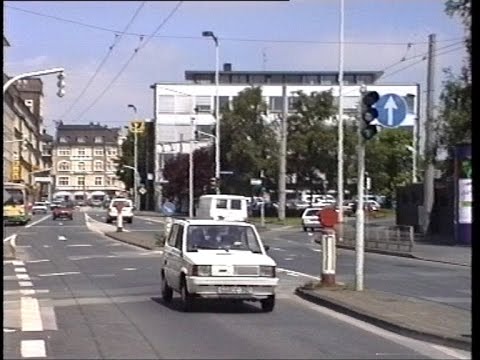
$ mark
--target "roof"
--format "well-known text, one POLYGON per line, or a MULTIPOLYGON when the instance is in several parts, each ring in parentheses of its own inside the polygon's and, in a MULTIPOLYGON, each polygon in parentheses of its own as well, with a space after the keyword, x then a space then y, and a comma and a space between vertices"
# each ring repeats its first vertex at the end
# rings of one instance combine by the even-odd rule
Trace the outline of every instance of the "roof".
POLYGON ((233 226, 249 226, 247 227, 254 226, 254 225, 248 222, 236 221, 217 220, 207 219, 201 219, 195 218, 191 219, 187 218, 174 218, 174 222, 186 222, 190 225, 204 225, 233 226))
POLYGON ((247 199, 247 197, 242 195, 238 195, 220 194, 212 194, 210 195, 203 195, 200 197, 201 199, 206 198, 227 199, 247 199))
POLYGON ((105 125, 95 124, 92 123, 88 124, 77 124, 79 125, 63 124, 61 121, 57 128, 56 141, 58 144, 61 137, 65 137, 67 141, 61 144, 69 145, 74 144, 89 145, 96 144, 100 145, 108 143, 109 144, 117 143, 120 128, 109 128, 105 125), (102 143, 95 143, 95 137, 102 137, 103 139, 102 143), (77 141, 79 137, 83 137, 85 141, 81 142, 77 141))

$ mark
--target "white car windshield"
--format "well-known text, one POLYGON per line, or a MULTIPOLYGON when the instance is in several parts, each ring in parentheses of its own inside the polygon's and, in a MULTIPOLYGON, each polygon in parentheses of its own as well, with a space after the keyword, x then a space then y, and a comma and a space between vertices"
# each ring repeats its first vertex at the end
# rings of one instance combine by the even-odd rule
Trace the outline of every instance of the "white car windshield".
POLYGON ((253 229, 247 226, 227 225, 192 225, 188 227, 187 242, 187 251, 210 250, 216 250, 220 249, 227 250, 237 250, 250 251, 256 253, 261 253, 260 245, 257 237, 253 229))

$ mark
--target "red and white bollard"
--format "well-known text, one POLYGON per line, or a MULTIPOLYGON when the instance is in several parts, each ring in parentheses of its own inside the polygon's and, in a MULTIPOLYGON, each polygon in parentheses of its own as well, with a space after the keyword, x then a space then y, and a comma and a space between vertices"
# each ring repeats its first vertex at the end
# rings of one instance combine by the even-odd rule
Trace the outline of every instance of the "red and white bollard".
POLYGON ((325 228, 321 230, 322 234, 322 261, 321 282, 323 285, 330 286, 336 284, 335 278, 336 266, 336 237, 335 230, 331 228, 325 228))

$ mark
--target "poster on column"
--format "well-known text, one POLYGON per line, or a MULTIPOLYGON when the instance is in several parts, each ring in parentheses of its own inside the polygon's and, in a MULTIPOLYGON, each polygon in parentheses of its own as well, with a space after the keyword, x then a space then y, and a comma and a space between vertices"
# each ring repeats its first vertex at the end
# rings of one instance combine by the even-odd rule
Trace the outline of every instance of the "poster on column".
POLYGON ((461 224, 472 224, 472 179, 458 179, 459 194, 458 201, 459 201, 458 208, 458 222, 461 224))

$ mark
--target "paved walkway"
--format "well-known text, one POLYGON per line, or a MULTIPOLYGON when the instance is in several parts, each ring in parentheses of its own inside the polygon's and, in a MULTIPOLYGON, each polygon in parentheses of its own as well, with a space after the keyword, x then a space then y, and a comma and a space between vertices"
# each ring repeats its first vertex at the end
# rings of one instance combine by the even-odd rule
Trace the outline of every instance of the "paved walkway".
POLYGON ((422 340, 471 351, 471 311, 455 308, 450 306, 372 290, 356 291, 341 287, 335 289, 307 287, 297 288, 296 292, 300 297, 315 303, 397 333, 422 340))
POLYGON ((471 247, 467 246, 438 245, 434 244, 429 244, 415 243, 412 253, 414 257, 426 260, 448 263, 467 266, 471 266, 471 262, 472 256, 471 247))

